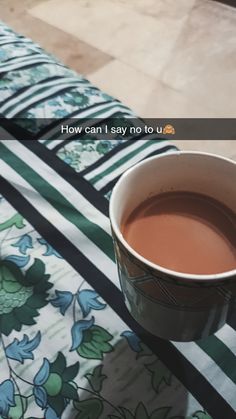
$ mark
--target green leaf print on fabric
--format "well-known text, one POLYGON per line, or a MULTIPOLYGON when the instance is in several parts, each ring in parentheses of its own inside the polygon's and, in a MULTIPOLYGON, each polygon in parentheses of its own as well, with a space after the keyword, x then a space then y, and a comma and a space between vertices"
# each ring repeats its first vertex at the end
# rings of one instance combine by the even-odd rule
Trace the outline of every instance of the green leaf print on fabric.
POLYGON ((74 406, 79 413, 77 415, 75 419, 97 419, 101 418, 101 415, 103 411, 103 403, 100 399, 96 398, 93 398, 89 399, 74 403, 74 406))
POLYGON ((103 141, 99 141, 96 147, 96 151, 100 154, 103 155, 110 151, 111 147, 109 143, 109 140, 105 141, 104 139, 103 141))
MULTIPOLYGON (((134 419, 134 415, 126 408, 122 407, 120 409, 122 413, 122 418, 127 419, 134 419)), ((113 419, 112 416, 111 418, 113 419)))
POLYGON ((151 413, 150 419, 168 419, 169 417, 169 413, 171 409, 171 407, 164 407, 157 409, 151 413))
POLYGON ((192 416, 192 418, 201 419, 212 419, 211 416, 206 413, 207 412, 202 411, 199 411, 195 412, 192 416))
POLYGON ((15 395, 15 406, 11 407, 9 411, 9 418, 14 419, 19 419, 23 418, 28 406, 27 399, 24 397, 19 395, 15 395))
MULTIPOLYGON (((136 408, 135 413, 133 414, 127 409, 123 407, 120 407, 120 411, 122 412, 122 419, 168 419, 169 417, 169 412, 171 411, 171 407, 164 407, 156 409, 150 414, 149 414, 147 409, 144 404, 141 401, 136 408)), ((110 415, 109 418, 112 419, 118 419, 118 416, 114 415, 110 415)))
POLYGON ((89 101, 89 97, 86 95, 82 93, 75 90, 73 93, 73 95, 69 93, 66 96, 65 94, 64 102, 67 103, 71 104, 72 103, 77 105, 80 110, 80 108, 84 108, 88 105, 89 101))
POLYGON ((40 260, 36 258, 33 264, 24 275, 16 264, 6 260, 0 261, 0 332, 8 336, 12 330, 21 330, 22 325, 32 325, 36 323, 34 318, 39 315, 38 310, 48 304, 47 297, 48 296, 47 291, 53 286, 48 280, 50 276, 45 274, 45 264, 40 260))
POLYGON ((83 338, 82 342, 76 351, 80 354, 79 355, 85 358, 103 360, 103 354, 113 351, 113 346, 108 343, 112 340, 113 336, 103 328, 99 326, 94 325, 83 333, 83 338))
POLYGON ((110 151, 115 147, 125 141, 127 141, 123 139, 107 140, 101 140, 90 134, 84 134, 80 140, 76 140, 72 143, 68 143, 68 145, 64 146, 57 152, 57 156, 72 167, 75 171, 79 172, 84 169, 88 167, 110 151))
POLYGON ((171 373, 161 361, 157 359, 153 363, 147 364, 145 366, 150 373, 151 371, 152 377, 152 386, 154 390, 158 393, 160 391, 160 387, 163 383, 166 385, 170 386, 171 384, 171 373))
POLYGON ((23 221, 23 217, 19 214, 18 213, 16 214, 6 221, 2 223, 0 223, 0 232, 5 230, 14 226, 19 229, 21 229, 26 226, 25 225, 23 221))
POLYGON ((97 365, 99 366, 95 367, 92 373, 87 373, 85 376, 89 382, 89 383, 91 387, 95 392, 100 393, 102 389, 103 382, 107 377, 106 375, 102 374, 102 371, 103 365, 97 365))
POLYGON ((135 419, 149 419, 149 416, 147 411, 146 408, 142 402, 137 406, 135 413, 135 419))
POLYGON ((41 367, 34 379, 34 394, 36 403, 42 408, 44 409, 48 406, 52 408, 56 413, 57 415, 61 415, 67 404, 67 399, 77 401, 78 399, 77 389, 75 388, 73 380, 77 376, 79 369, 79 364, 78 362, 68 367, 65 356, 60 351, 52 364, 45 357, 41 367))

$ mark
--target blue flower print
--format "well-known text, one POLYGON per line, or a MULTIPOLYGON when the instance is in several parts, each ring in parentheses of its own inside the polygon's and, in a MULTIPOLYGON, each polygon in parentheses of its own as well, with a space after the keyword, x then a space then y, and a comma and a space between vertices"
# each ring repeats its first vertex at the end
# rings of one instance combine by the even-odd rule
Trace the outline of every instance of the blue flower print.
POLYGON ((32 238, 27 234, 25 234, 14 244, 11 245, 14 247, 20 248, 19 249, 20 253, 24 254, 25 256, 28 248, 31 249, 33 248, 32 242, 32 238))
POLYGON ((89 320, 80 320, 76 322, 73 326, 71 330, 72 338, 72 346, 70 350, 71 351, 73 351, 77 349, 80 345, 83 339, 84 333, 84 332, 92 327, 94 323, 94 317, 93 317, 89 320))
POLYGON ((7 261, 8 261, 12 262, 18 266, 20 268, 21 268, 25 267, 28 263, 30 259, 30 256, 24 256, 14 255, 10 255, 4 259, 7 261))
POLYGON ((67 291, 60 291, 56 290, 55 293, 56 293, 56 297, 54 299, 50 300, 51 304, 55 307, 58 307, 62 315, 65 315, 66 310, 67 310, 72 302, 73 298, 73 294, 71 292, 67 291))
POLYGON ((77 294, 77 300, 81 308, 84 317, 85 317, 90 313, 91 309, 97 310, 101 310, 105 308, 106 304, 99 301, 98 302, 99 295, 93 290, 86 289, 81 291, 77 294))
POLYGON ((132 331, 131 331, 128 330, 121 333, 121 336, 125 337, 131 349, 135 352, 140 352, 141 350, 140 344, 141 342, 139 337, 132 331))
POLYGON ((46 247, 46 251, 42 254, 45 256, 49 256, 53 255, 57 257, 58 258, 62 259, 62 256, 54 249, 53 248, 46 240, 42 238, 38 238, 37 240, 41 245, 45 245, 46 247))
POLYGON ((4 419, 8 417, 8 415, 10 407, 15 406, 14 390, 14 386, 11 380, 9 379, 7 380, 5 380, 0 386, 0 413, 4 419))
POLYGON ((45 414, 45 419, 60 419, 59 416, 58 417, 56 413, 51 407, 47 407, 45 414))

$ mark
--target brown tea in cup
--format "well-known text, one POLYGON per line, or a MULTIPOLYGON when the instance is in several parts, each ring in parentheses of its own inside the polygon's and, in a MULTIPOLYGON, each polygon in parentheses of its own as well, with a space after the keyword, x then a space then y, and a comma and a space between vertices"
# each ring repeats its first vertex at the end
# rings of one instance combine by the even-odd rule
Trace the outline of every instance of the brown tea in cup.
POLYGON ((138 253, 146 259, 160 266, 179 272, 193 274, 215 274, 230 271, 236 268, 236 215, 223 204, 212 198, 197 193, 183 192, 166 192, 153 197, 143 202, 123 221, 121 229, 123 235, 128 244, 138 253))

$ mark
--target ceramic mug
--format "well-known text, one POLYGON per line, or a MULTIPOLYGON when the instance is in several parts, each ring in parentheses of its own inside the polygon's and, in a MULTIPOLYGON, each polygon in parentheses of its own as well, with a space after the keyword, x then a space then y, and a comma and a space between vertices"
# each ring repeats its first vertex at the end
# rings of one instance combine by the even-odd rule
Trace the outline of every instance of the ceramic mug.
POLYGON ((236 300, 236 269, 219 274, 209 275, 196 275, 177 272, 160 266, 146 259, 136 252, 126 241, 121 232, 121 223, 124 217, 131 213, 139 204, 147 199, 160 193, 174 191, 185 191, 203 194, 213 198, 223 203, 236 214, 236 162, 212 154, 196 152, 176 152, 160 156, 160 155, 149 158, 132 167, 122 175, 113 190, 110 202, 110 218, 119 277, 127 308, 136 321, 151 333, 162 338, 177 341, 186 341, 197 340, 214 333, 225 324, 228 314, 236 300))

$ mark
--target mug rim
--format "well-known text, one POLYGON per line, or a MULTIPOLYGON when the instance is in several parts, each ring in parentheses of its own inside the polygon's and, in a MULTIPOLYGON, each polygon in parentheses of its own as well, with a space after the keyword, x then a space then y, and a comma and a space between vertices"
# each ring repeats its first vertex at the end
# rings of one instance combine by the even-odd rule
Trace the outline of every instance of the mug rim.
POLYGON ((153 156, 146 159, 134 165, 125 171, 115 185, 112 192, 109 205, 109 216, 112 228, 115 234, 120 241, 126 249, 134 257, 151 269, 162 272, 164 274, 175 278, 183 281, 184 280, 195 282, 209 282, 213 283, 224 280, 232 279, 236 274, 236 268, 232 270, 214 274, 192 274, 181 272, 176 271, 169 269, 150 261, 144 257, 134 250, 124 238, 121 232, 117 222, 115 218, 114 211, 114 204, 115 196, 119 187, 125 180, 130 174, 138 168, 147 164, 151 161, 160 159, 175 155, 179 156, 182 155, 192 155, 205 156, 212 157, 218 160, 222 160, 226 162, 230 163, 234 165, 236 170, 236 162, 229 158, 225 157, 212 153, 196 151, 186 150, 176 150, 172 152, 167 154, 153 156))

